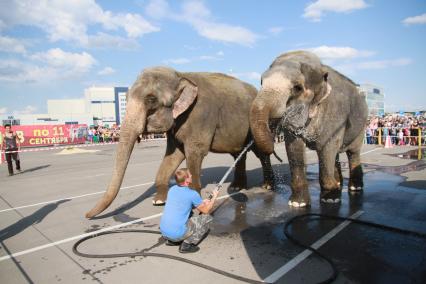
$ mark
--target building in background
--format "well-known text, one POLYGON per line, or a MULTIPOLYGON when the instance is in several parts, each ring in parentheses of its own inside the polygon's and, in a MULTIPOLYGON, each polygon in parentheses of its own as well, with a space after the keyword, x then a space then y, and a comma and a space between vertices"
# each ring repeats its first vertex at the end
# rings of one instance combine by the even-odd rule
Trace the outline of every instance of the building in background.
POLYGON ((44 114, 19 114, 15 115, 7 114, 0 117, 3 125, 7 124, 18 125, 41 125, 64 124, 76 124, 99 125, 107 126, 120 125, 124 118, 126 110, 126 94, 129 87, 91 87, 84 90, 84 98, 80 99, 47 100, 47 106, 48 112, 44 114))
POLYGON ((367 104, 368 105, 369 113, 370 116, 384 116, 385 112, 385 95, 383 89, 377 86, 370 84, 360 84, 358 87, 359 91, 365 95, 367 104))
POLYGON ((120 125, 123 119, 125 114, 126 104, 126 94, 129 88, 125 87, 91 87, 87 89, 86 88, 85 93, 86 107, 88 112, 92 114, 93 118, 93 125, 111 125, 113 124, 120 125))

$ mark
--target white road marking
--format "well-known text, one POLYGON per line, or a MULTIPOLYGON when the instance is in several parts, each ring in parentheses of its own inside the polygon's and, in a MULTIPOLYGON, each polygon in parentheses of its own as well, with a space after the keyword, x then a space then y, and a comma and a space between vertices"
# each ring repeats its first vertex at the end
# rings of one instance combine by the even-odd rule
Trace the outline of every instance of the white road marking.
MULTIPOLYGON (((88 233, 75 236, 29 249, 0 257, 0 262, 6 260, 19 256, 24 255, 45 249, 50 247, 55 246, 75 240, 94 235, 104 232, 113 230, 136 223, 160 217, 163 213, 159 213, 153 215, 128 222, 112 226, 88 233)), ((268 277, 263 280, 266 282, 273 282, 277 280, 311 254, 312 252, 308 250, 304 251, 268 277)), ((350 224, 350 221, 345 221, 335 228, 312 245, 313 248, 317 249, 350 224)), ((0 211, 0 213, 3 212, 17 209, 35 206, 59 201, 84 197, 97 194, 104 193, 105 191, 98 192, 62 199, 35 204, 24 206, 11 208, 0 211)), ((236 192, 221 196, 217 199, 222 199, 241 193, 239 192, 236 192)), ((130 188, 154 183, 152 182, 136 185, 120 188, 123 189, 130 188)), ((352 218, 356 218, 364 212, 362 211, 358 211, 350 217, 352 218)), ((380 149, 379 147, 361 154, 362 155, 380 149)))
MULTIPOLYGON (((0 210, 0 214, 1 213, 18 209, 26 208, 31 207, 53 203, 60 201, 68 200, 89 196, 103 193, 106 191, 101 191, 97 192, 76 196, 65 198, 54 200, 39 203, 28 205, 16 207, 0 210)), ((127 187, 123 187, 120 189, 125 189, 142 186, 144 185, 153 184, 153 182, 148 183, 140 184, 139 184, 127 187)), ((380 147, 373 149, 366 152, 360 154, 362 155, 381 149, 380 147)), ((316 152, 314 151, 311 150, 307 151, 307 154, 311 154, 316 152)), ((105 174, 100 174, 92 176, 93 177, 104 175, 105 174)), ((144 163, 139 163, 138 164, 134 164, 132 165, 146 164, 144 163)), ((159 161, 151 161, 153 162, 149 162, 147 163, 157 162, 159 161)))
POLYGON ((376 148, 375 148, 366 152, 361 153, 360 155, 362 155, 378 150, 383 148, 378 147, 376 148))
MULTIPOLYGON (((163 213, 159 213, 153 215, 135 220, 120 224, 112 226, 88 233, 75 236, 61 240, 53 242, 26 250, 6 255, 0 258, 0 262, 19 256, 28 254, 42 250, 48 248, 69 242, 81 239, 89 236, 96 235, 103 232, 111 231, 117 229, 143 221, 150 220, 162 216, 163 213)), ((241 193, 239 192, 235 192, 230 194, 229 194, 218 197, 217 200, 226 198, 241 193)))
MULTIPOLYGON (((66 198, 59 199, 33 204, 22 206, 16 207, 0 210, 0 213, 19 209, 26 208, 53 203, 61 201, 70 200, 85 197, 93 195, 101 194, 105 192, 106 191, 97 191, 99 192, 95 192, 66 198)), ((128 189, 142 186, 147 185, 153 184, 153 182, 147 182, 149 183, 138 184, 130 186, 120 188, 121 190, 124 189, 128 189)))
MULTIPOLYGON (((273 283, 278 280, 288 272, 299 264, 314 252, 306 249, 273 273, 264 279, 263 281, 267 283, 273 283)), ((311 246, 312 248, 317 249, 319 248, 335 236, 352 222, 350 221, 344 221, 313 244, 311 246)), ((355 219, 365 212, 360 210, 349 217, 355 219)))
POLYGON ((48 248, 54 246, 55 246, 75 240, 77 240, 104 232, 113 230, 139 222, 148 220, 153 219, 162 215, 162 213, 158 213, 158 214, 153 215, 128 222, 101 229, 99 230, 88 233, 75 236, 65 239, 57 241, 36 247, 26 250, 7 255, 0 258, 0 262, 6 260, 19 256, 31 253, 48 248))

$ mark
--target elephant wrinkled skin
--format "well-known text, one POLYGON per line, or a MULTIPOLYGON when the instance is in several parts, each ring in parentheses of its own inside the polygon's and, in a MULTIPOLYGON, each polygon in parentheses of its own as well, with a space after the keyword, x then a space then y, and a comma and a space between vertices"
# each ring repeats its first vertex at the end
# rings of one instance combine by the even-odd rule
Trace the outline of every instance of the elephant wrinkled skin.
POLYGON ((331 203, 339 202, 343 182, 339 160, 339 153, 346 152, 349 162, 350 171, 349 190, 361 190, 363 186, 363 176, 360 158, 360 151, 363 140, 368 111, 364 95, 359 93, 355 84, 351 80, 329 67, 322 64, 317 56, 309 52, 301 51, 296 51, 280 55, 262 75, 262 86, 252 106, 250 113, 250 125, 257 147, 265 153, 269 154, 273 152, 274 145, 269 124, 271 120, 279 120, 278 126, 284 130, 287 154, 290 166, 292 195, 290 196, 289 205, 297 207, 303 207, 311 204, 305 170, 305 145, 317 152, 319 163, 319 171, 321 191, 321 201, 331 203))
MULTIPOLYGON (((220 73, 181 73, 167 67, 155 67, 144 70, 128 92, 126 115, 120 131, 120 140, 117 148, 115 166, 109 186, 103 197, 91 211, 87 213, 85 217, 90 218, 100 213, 110 205, 118 193, 132 151, 136 140, 141 133, 162 133, 167 132, 167 146, 165 155, 157 174, 155 183, 157 191, 153 201, 154 204, 163 204, 166 199, 170 177, 185 158, 187 165, 194 179, 191 188, 201 191, 200 173, 203 159, 210 151, 218 153, 230 153, 235 159, 251 138, 249 128, 249 113, 251 105, 256 96, 257 91, 254 87, 235 78, 220 73)), ((256 147, 251 148, 261 160, 265 182, 263 186, 270 187, 273 183, 273 175, 269 156, 257 151, 256 147)), ((237 189, 246 188, 245 154, 237 164, 232 186, 237 189)))

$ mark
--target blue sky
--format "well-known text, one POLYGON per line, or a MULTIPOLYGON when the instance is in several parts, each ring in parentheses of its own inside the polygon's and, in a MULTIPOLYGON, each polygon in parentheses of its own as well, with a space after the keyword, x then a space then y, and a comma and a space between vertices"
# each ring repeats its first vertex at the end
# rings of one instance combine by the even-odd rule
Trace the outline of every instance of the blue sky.
POLYGON ((94 85, 130 86, 143 69, 150 66, 166 65, 181 71, 211 71, 231 74, 258 87, 261 74, 278 55, 287 51, 301 49, 314 51, 325 62, 359 83, 373 83, 385 89, 387 110, 413 110, 426 109, 426 1, 348 0, 290 1, 279 0, 273 1, 235 0, 198 1, 134 0, 123 1, 77 0, 72 1, 26 0, 2 1, 0 13, 0 114, 46 113, 46 99, 83 98, 84 89, 94 85))

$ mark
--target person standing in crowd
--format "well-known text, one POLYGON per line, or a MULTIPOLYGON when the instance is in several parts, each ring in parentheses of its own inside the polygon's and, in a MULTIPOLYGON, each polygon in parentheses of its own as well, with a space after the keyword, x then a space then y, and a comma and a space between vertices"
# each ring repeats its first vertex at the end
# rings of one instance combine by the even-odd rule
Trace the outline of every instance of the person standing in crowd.
POLYGON ((389 122, 390 130, 391 141, 393 145, 397 145, 398 144, 397 141, 397 131, 395 126, 390 123, 389 122))
POLYGON ((88 130, 88 140, 90 143, 91 145, 93 142, 94 130, 90 127, 88 130))
POLYGON ((402 128, 400 128, 398 134, 399 141, 398 145, 404 145, 404 136, 402 128))
POLYGON ((410 138, 411 145, 415 146, 419 143, 417 141, 418 135, 418 125, 416 121, 414 121, 410 128, 410 132, 411 140, 410 138))
POLYGON ((12 159, 15 161, 16 167, 17 172, 21 172, 19 153, 15 151, 20 151, 20 143, 19 139, 16 134, 14 134, 11 128, 11 124, 6 124, 5 127, 5 135, 0 149, 1 153, 5 148, 5 155, 8 166, 8 168, 9 176, 13 176, 14 172, 13 173, 13 168, 12 159))
POLYGON ((372 144, 372 140, 371 142, 372 136, 372 131, 369 125, 367 123, 366 132, 366 143, 368 144, 372 144))

